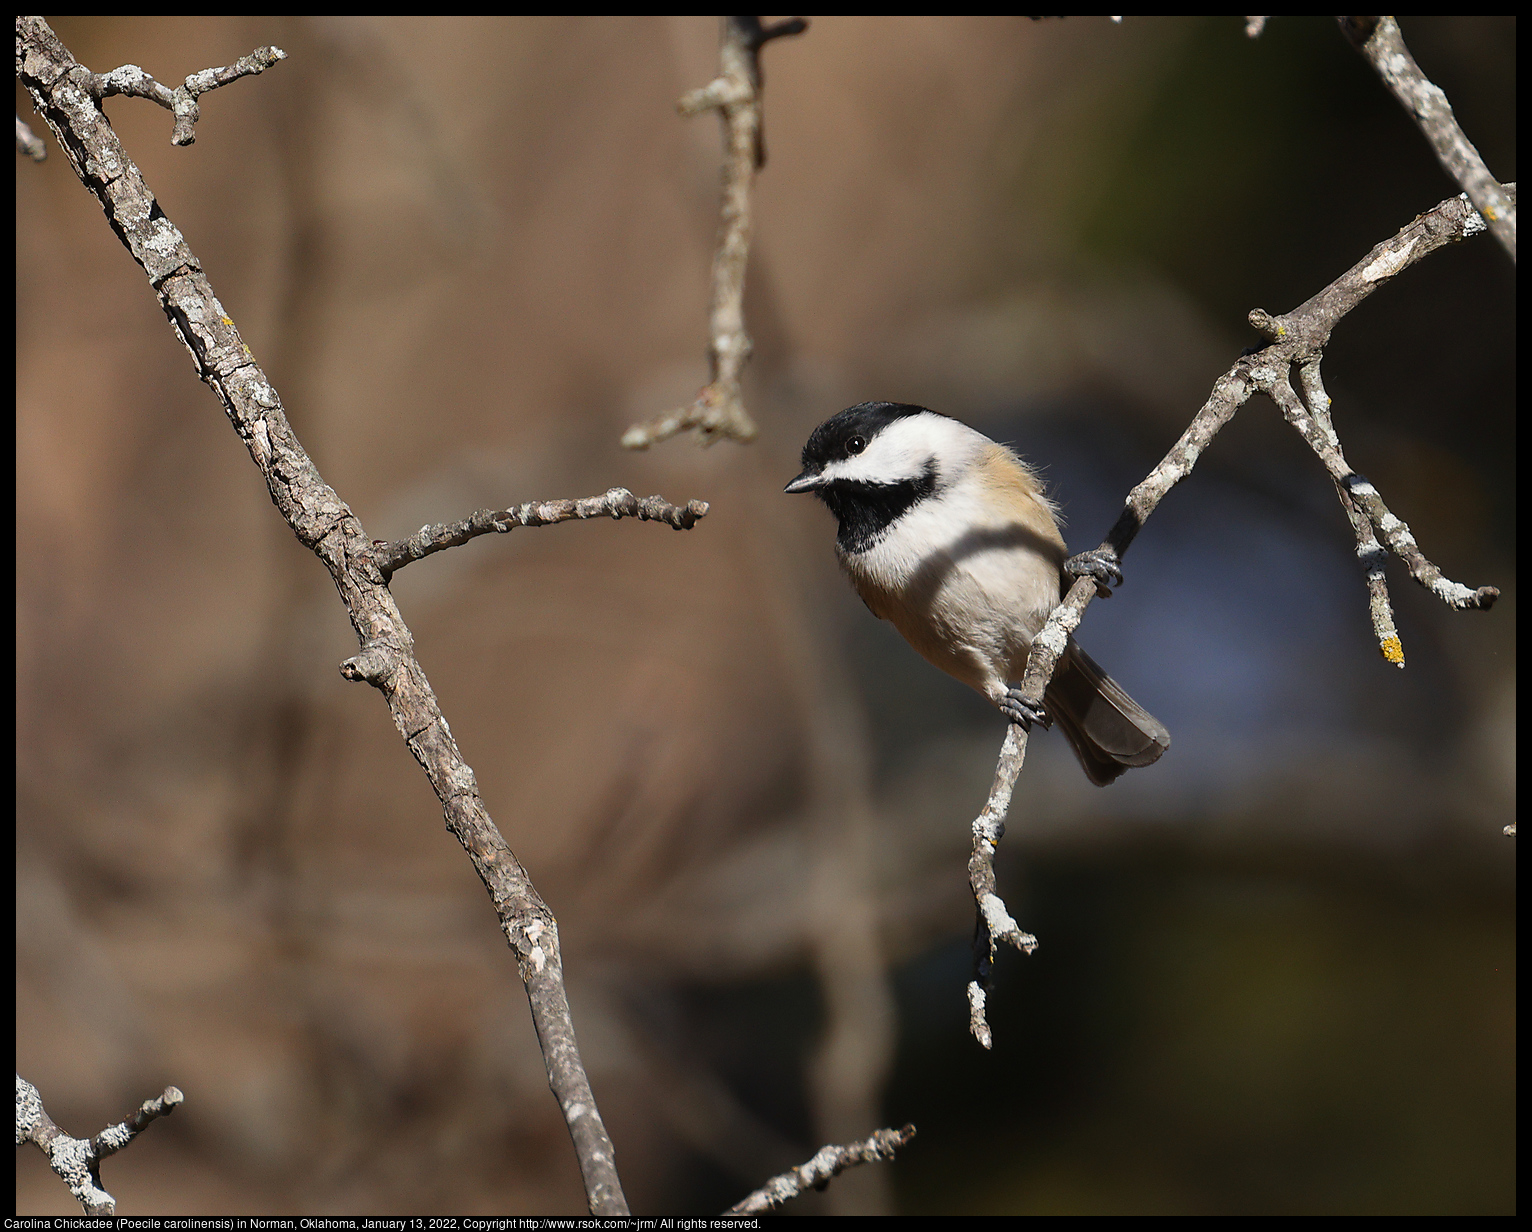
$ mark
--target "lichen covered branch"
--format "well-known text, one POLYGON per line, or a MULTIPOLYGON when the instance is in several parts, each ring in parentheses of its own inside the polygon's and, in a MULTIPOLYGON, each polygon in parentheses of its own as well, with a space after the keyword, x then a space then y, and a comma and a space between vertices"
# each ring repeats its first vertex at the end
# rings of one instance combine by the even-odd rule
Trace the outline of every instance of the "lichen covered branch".
MULTIPOLYGON (((1381 656, 1402 670, 1405 665, 1402 643, 1396 626, 1384 568, 1387 553, 1378 541, 1372 522, 1343 482, 1335 480, 1337 494, 1357 540, 1356 553, 1364 571, 1369 598, 1369 615, 1381 656)), ((1331 400, 1323 385, 1319 359, 1315 358, 1299 365, 1300 383, 1308 410, 1325 439, 1334 442, 1336 453, 1340 456, 1339 440, 1330 417, 1331 400)))
POLYGON ((259 47, 230 66, 207 69, 188 76, 182 85, 172 89, 159 82, 138 65, 128 64, 104 74, 87 73, 79 79, 97 100, 116 95, 146 98, 171 111, 175 117, 171 144, 178 146, 189 146, 195 142, 194 125, 200 117, 198 96, 246 76, 257 75, 286 57, 286 52, 274 46, 259 47))
POLYGON ((993 863, 999 842, 1004 833, 1004 821, 1024 759, 1028 732, 1017 723, 1008 727, 989 797, 972 827, 973 845, 968 867, 970 885, 977 909, 973 947, 975 974, 968 987, 971 1032, 984 1049, 992 1048, 992 1036, 985 1012, 988 994, 993 982, 994 959, 998 943, 1003 941, 1029 954, 1037 947, 1036 937, 1021 931, 997 892, 993 863))
MULTIPOLYGON (((367 681, 380 691, 406 745, 424 771, 443 809, 448 831, 463 845, 495 906, 501 927, 516 957, 553 1092, 573 1141, 592 1214, 627 1214, 611 1145, 580 1058, 564 983, 557 923, 492 819, 413 648, 413 638, 378 567, 373 542, 352 510, 324 480, 294 432, 276 390, 256 362, 183 237, 160 207, 99 106, 89 70, 81 67, 41 17, 17 17, 17 74, 81 180, 102 206, 113 229, 145 272, 176 335, 186 347, 198 377, 213 390, 267 486, 271 499, 300 542, 317 555, 332 578, 363 650, 342 668, 348 678, 367 681)), ((241 76, 240 66, 218 72, 241 76)))
POLYGON ((405 565, 439 551, 462 545, 481 535, 508 532, 518 527, 537 527, 570 520, 635 517, 641 520, 663 522, 678 530, 690 530, 708 511, 708 503, 696 499, 683 506, 672 505, 657 495, 640 499, 624 488, 612 488, 600 497, 531 502, 500 511, 480 510, 464 519, 449 523, 427 525, 407 539, 375 545, 375 555, 385 580, 405 565))
MULTIPOLYGON (((1456 610, 1490 608, 1500 593, 1494 586, 1471 588, 1452 581, 1422 553, 1408 526, 1391 512, 1374 486, 1346 464, 1319 369, 1325 348, 1338 322, 1375 290, 1434 251, 1486 231, 1486 224, 1464 194, 1448 199, 1410 223, 1304 304, 1279 317, 1255 308, 1249 322, 1270 341, 1242 357, 1214 383, 1210 397, 1160 463, 1128 494, 1124 509, 1097 552, 1118 563, 1146 521, 1170 489, 1186 477, 1217 434, 1256 392, 1268 395, 1329 471, 1356 535, 1369 593, 1369 613, 1383 658, 1400 667, 1405 662, 1381 570, 1385 551, 1399 557, 1415 580, 1456 610), (1303 398, 1294 388, 1289 374, 1297 366, 1303 398)), ((990 1031, 984 1015, 997 939, 1019 944, 1008 932, 1015 927, 994 889, 992 861, 1006 807, 1025 753, 1025 738, 1013 724, 1001 754, 989 803, 976 821, 969 875, 978 910, 975 940, 975 976, 969 987, 971 1031, 983 1046, 990 1047, 990 1031)), ((1076 579, 1032 643, 1020 692, 1025 700, 1039 707, 1069 638, 1101 588, 1092 577, 1076 579)), ((1507 183, 1501 192, 1514 203, 1517 186, 1507 183)))
POLYGON ((1449 176, 1461 187, 1514 262, 1516 258, 1516 206, 1514 194, 1507 195, 1457 121, 1447 95, 1423 74, 1404 42, 1394 16, 1338 18, 1342 31, 1373 67, 1395 97, 1413 117, 1449 176))
POLYGON ((913 1125, 906 1125, 901 1129, 879 1129, 864 1140, 845 1145, 830 1145, 823 1148, 808 1162, 776 1177, 729 1209, 728 1215, 760 1214, 773 1210, 811 1189, 821 1190, 836 1176, 850 1167, 873 1161, 892 1161, 897 1150, 912 1141, 917 1131, 913 1125))
POLYGON ((171 1114, 184 1100, 183 1094, 174 1086, 167 1087, 161 1096, 144 1102, 133 1114, 116 1124, 109 1126, 91 1139, 79 1139, 66 1134, 49 1116, 35 1087, 17 1074, 16 1079, 16 1143, 33 1142, 48 1156, 51 1168, 60 1176, 88 1215, 115 1215, 114 1197, 102 1187, 99 1172, 101 1160, 123 1149, 152 1121, 171 1114))

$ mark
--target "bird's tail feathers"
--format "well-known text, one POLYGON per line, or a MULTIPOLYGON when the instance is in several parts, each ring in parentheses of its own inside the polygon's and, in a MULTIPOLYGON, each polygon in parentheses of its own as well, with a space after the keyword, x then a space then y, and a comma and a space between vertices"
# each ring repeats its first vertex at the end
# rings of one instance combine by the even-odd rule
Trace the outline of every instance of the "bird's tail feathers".
POLYGON ((1157 760, 1170 746, 1170 734, 1160 722, 1146 712, 1071 639, 1050 683, 1044 702, 1047 711, 1059 724, 1093 784, 1108 785, 1129 768, 1145 766, 1157 760))

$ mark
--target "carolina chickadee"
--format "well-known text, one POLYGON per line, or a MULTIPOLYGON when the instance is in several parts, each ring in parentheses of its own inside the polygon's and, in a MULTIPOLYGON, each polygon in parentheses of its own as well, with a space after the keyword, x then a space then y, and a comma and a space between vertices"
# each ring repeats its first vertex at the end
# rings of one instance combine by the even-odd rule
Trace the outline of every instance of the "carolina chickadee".
MULTIPOLYGON (((1059 722, 1091 782, 1106 786, 1129 768, 1151 764, 1169 747, 1170 735, 1070 639, 1039 709, 1025 705, 1018 690, 1032 640, 1060 599, 1066 552, 1055 509, 1036 475, 1014 452, 950 417, 907 403, 867 402, 840 412, 814 430, 802 452, 803 472, 785 487, 787 493, 814 492, 839 520, 836 555, 869 610, 892 624, 928 661, 989 697, 1014 723, 1059 722)), ((1105 577, 1117 571, 1084 555, 1071 563, 1068 571, 1105 577)))

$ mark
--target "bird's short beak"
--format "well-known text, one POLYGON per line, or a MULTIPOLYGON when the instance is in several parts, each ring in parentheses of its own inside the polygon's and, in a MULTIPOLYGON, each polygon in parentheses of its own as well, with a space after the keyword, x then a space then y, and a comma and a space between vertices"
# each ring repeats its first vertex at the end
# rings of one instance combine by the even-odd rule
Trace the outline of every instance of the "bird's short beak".
POLYGON ((826 481, 821 474, 805 471, 789 483, 784 489, 784 493, 793 494, 811 492, 825 485, 826 481))

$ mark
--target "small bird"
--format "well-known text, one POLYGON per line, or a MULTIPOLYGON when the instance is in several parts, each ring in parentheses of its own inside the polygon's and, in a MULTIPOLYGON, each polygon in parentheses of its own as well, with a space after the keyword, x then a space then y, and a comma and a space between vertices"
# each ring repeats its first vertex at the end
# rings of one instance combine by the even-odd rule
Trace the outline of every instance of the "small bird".
POLYGON ((931 663, 987 696, 1009 719, 1022 725, 1059 723, 1092 783, 1107 786, 1129 768, 1152 764, 1169 748, 1170 734, 1070 639, 1039 708, 1023 700, 1019 688, 1031 644, 1074 576, 1091 575, 1102 589, 1122 578, 1111 553, 1088 552, 1068 560, 1056 509, 1033 470, 1012 451, 951 417, 908 403, 866 402, 837 413, 814 430, 802 452, 802 470, 784 492, 817 494, 839 521, 836 556, 869 610, 889 622, 931 663))

